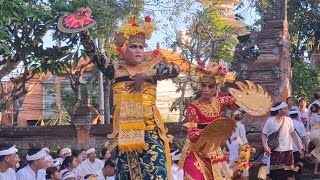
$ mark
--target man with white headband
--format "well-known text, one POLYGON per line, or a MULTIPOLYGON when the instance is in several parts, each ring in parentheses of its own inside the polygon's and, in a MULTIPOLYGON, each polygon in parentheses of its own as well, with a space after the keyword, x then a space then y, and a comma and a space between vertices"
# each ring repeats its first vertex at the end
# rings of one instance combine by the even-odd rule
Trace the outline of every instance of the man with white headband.
POLYGON ((47 155, 45 151, 39 148, 30 148, 26 157, 27 162, 28 160, 28 165, 18 171, 16 175, 17 180, 41 180, 46 178, 41 176, 43 176, 42 172, 40 175, 38 172, 41 169, 45 168, 46 164, 45 158, 47 155))
MULTIPOLYGON (((292 120, 295 132, 299 142, 300 147, 306 152, 307 144, 307 132, 304 125, 301 121, 298 121, 299 115, 299 111, 295 109, 293 109, 289 111, 288 114, 292 120)), ((298 180, 300 179, 300 176, 303 164, 301 161, 301 160, 298 149, 294 143, 293 146, 293 151, 295 167, 294 172, 295 179, 298 180)))
POLYGON ((14 169, 16 165, 19 161, 19 156, 16 154, 18 151, 15 146, 16 145, 2 144, 0 146, 0 180, 16 180, 15 171, 14 169))
POLYGON ((64 161, 65 157, 73 155, 72 154, 72 152, 70 148, 64 148, 60 150, 59 156, 60 156, 64 161))
POLYGON ((97 171, 102 169, 104 166, 103 162, 100 160, 96 158, 96 150, 93 148, 91 148, 86 151, 87 159, 85 160, 78 166, 77 171, 78 172, 83 175, 92 174, 93 174, 97 171))
POLYGON ((289 117, 286 117, 287 111, 287 104, 284 102, 277 102, 270 110, 270 116, 267 120, 263 128, 262 135, 262 142, 264 149, 270 156, 270 175, 272 180, 293 179, 293 175, 294 165, 292 149, 292 140, 296 144, 301 158, 305 155, 300 146, 296 135, 294 129, 292 121, 289 117), (275 132, 279 132, 277 138, 279 145, 271 150, 267 143, 267 136, 275 132))
MULTIPOLYGON (((38 171, 38 177, 41 177, 42 178, 46 176, 46 169, 52 166, 53 162, 53 160, 52 156, 49 155, 47 150, 44 148, 41 150, 46 152, 45 161, 45 163, 44 168, 43 168, 38 171)), ((45 179, 38 179, 41 180, 47 180, 45 179)))

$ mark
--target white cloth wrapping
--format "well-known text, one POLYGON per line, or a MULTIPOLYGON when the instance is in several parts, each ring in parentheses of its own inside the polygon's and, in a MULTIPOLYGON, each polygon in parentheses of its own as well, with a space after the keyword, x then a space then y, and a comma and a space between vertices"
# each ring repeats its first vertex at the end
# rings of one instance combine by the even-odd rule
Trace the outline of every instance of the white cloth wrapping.
POLYGON ((18 150, 15 145, 13 146, 8 149, 0 151, 0 156, 8 155, 13 154, 18 152, 18 150))
POLYGON ((97 159, 94 160, 96 161, 92 163, 89 159, 84 160, 81 164, 79 164, 76 170, 78 173, 84 176, 88 174, 93 174, 98 171, 102 169, 104 166, 103 162, 101 160, 97 159))
POLYGON ((87 155, 94 152, 95 153, 96 152, 94 148, 91 148, 86 151, 86 155, 87 155))
POLYGON ((53 160, 53 162, 50 167, 56 167, 62 164, 62 163, 59 162, 61 161, 53 160))
POLYGON ((41 149, 43 150, 49 154, 50 153, 50 149, 46 147, 41 149))
POLYGON ((280 109, 286 108, 287 107, 287 103, 286 102, 282 102, 282 103, 275 107, 273 107, 269 110, 272 111, 276 111, 280 109))
POLYGON ((182 169, 179 169, 178 164, 177 166, 174 162, 171 167, 171 179, 174 180, 181 180, 185 179, 183 177, 185 176, 183 176, 184 174, 182 169))
POLYGON ((294 110, 290 110, 288 113, 288 115, 297 114, 299 114, 299 111, 296 109, 292 109, 294 110))
POLYGON ((74 172, 66 171, 68 172, 64 172, 62 175, 62 180, 66 180, 66 179, 74 177, 75 178, 76 178, 76 174, 74 172))
POLYGON ((60 164, 58 165, 62 165, 63 161, 63 159, 61 158, 57 158, 53 160, 55 164, 57 162, 60 164))
POLYGON ((174 151, 170 153, 170 155, 171 157, 175 155, 177 155, 175 154, 179 152, 178 148, 177 150, 174 151))
POLYGON ((282 151, 287 151, 292 150, 292 143, 291 133, 294 132, 293 122, 292 122, 291 118, 285 117, 284 116, 283 125, 281 129, 280 130, 281 124, 282 122, 279 121, 275 119, 275 116, 272 116, 268 118, 263 128, 262 133, 266 134, 267 136, 279 130, 280 129, 278 138, 279 142, 279 145, 276 149, 275 147, 275 151, 281 152, 282 151))
POLYGON ((19 180, 37 180, 36 175, 32 170, 28 164, 27 166, 26 166, 18 171, 16 174, 16 179, 19 180))
POLYGON ((229 158, 230 164, 231 164, 237 160, 239 152, 239 145, 247 144, 248 142, 246 135, 246 132, 245 127, 241 122, 237 122, 237 127, 235 131, 233 133, 230 138, 231 142, 230 147, 230 154, 229 158))
POLYGON ((176 161, 180 160, 181 154, 182 153, 172 156, 172 160, 175 161, 176 161))
POLYGON ((45 169, 41 169, 39 170, 38 171, 37 176, 37 180, 46 180, 46 170, 45 169))
MULTIPOLYGON (((296 136, 298 140, 299 144, 302 149, 306 149, 308 147, 304 147, 304 145, 302 141, 302 139, 307 136, 308 136, 308 135, 303 123, 298 121, 299 120, 293 119, 293 124, 295 131, 296 136)), ((298 149, 295 143, 292 143, 293 147, 293 152, 299 151, 298 150, 298 149)))
POLYGON ((67 153, 70 153, 71 155, 72 152, 70 148, 63 148, 62 150, 61 148, 59 155, 61 156, 67 153))
POLYGON ((238 153, 239 149, 239 145, 237 141, 235 140, 233 141, 231 141, 230 149, 229 162, 230 160, 229 164, 232 165, 232 163, 233 163, 237 160, 239 152, 238 153))
POLYGON ((3 173, 0 172, 0 180, 16 180, 16 175, 15 171, 11 168, 9 168, 3 173))
POLYGON ((27 153, 26 160, 29 161, 33 161, 47 156, 47 154, 44 150, 40 150, 40 151, 33 155, 28 155, 27 153))

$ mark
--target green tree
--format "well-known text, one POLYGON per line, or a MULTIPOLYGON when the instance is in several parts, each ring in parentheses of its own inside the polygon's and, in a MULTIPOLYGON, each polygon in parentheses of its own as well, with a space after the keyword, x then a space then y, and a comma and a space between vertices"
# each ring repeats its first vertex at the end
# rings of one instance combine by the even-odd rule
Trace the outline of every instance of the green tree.
POLYGON ((50 29, 54 29, 54 26, 52 22, 54 22, 55 15, 46 4, 40 1, 4 0, 0 0, 0 12, 1 16, 0 21, 0 77, 1 79, 17 69, 18 65, 22 67, 17 76, 10 79, 14 87, 10 93, 4 90, 1 83, 0 90, 0 105, 1 111, 5 110, 16 100, 23 96, 28 92, 27 86, 27 81, 39 73, 45 73, 49 71, 55 74, 60 73, 63 69, 67 67, 67 61, 63 58, 71 46, 67 45, 60 48, 56 46, 48 48, 43 48, 43 37, 50 29))
POLYGON ((314 92, 316 92, 320 90, 320 68, 314 67, 309 64, 305 63, 301 63, 298 61, 294 61, 292 69, 293 70, 292 79, 293 79, 292 83, 292 87, 293 91, 292 93, 293 97, 299 98, 302 97, 306 97, 311 101, 313 96, 312 96, 314 92))
POLYGON ((75 60, 72 64, 76 66, 80 55, 69 50, 79 47, 79 37, 75 34, 68 34, 62 33, 57 30, 57 24, 58 18, 62 15, 75 12, 77 8, 87 6, 91 7, 93 11, 93 18, 98 22, 96 27, 90 31, 96 37, 108 37, 112 38, 114 30, 118 25, 118 21, 123 19, 133 12, 136 2, 132 0, 119 1, 113 0, 109 1, 97 0, 51 0, 47 1, 39 0, 0 0, 0 78, 7 76, 20 65, 23 67, 21 73, 10 79, 14 86, 13 91, 7 92, 0 85, 0 107, 2 112, 11 104, 28 92, 27 85, 27 81, 32 78, 36 74, 50 72, 54 74, 60 75, 63 70, 71 68, 70 61, 71 59, 75 60), (43 48, 44 40, 43 38, 46 33, 52 33, 52 41, 57 41, 62 42, 63 46, 55 46, 47 48, 43 48))
MULTIPOLYGON (((182 33, 178 34, 177 39, 173 44, 182 50, 182 53, 191 63, 200 58, 205 62, 221 62, 229 63, 233 61, 234 57, 234 51, 238 43, 237 36, 241 30, 241 33, 249 33, 243 29, 239 30, 239 22, 234 15, 234 9, 229 7, 239 2, 235 0, 217 1, 212 0, 210 1, 200 1, 201 10, 198 11, 190 17, 188 17, 189 23, 187 33, 182 33)), ((195 96, 189 97, 184 97, 186 88, 186 84, 192 82, 193 80, 189 74, 187 77, 182 79, 176 78, 175 81, 178 87, 178 91, 182 92, 181 97, 177 99, 171 106, 170 111, 180 109, 180 115, 179 120, 182 120, 186 107, 188 102, 193 100, 195 96)), ((195 85, 191 84, 194 91, 198 91, 195 85)))
MULTIPOLYGON (((291 51, 292 69, 292 93, 294 97, 307 96, 310 100, 313 93, 319 90, 320 79, 319 78, 320 56, 320 2, 317 0, 289 0, 288 3, 288 11, 287 18, 289 26, 290 44, 291 51)), ((251 0, 254 1, 258 11, 261 15, 262 13, 269 5, 269 0, 258 1, 256 0, 251 0)))

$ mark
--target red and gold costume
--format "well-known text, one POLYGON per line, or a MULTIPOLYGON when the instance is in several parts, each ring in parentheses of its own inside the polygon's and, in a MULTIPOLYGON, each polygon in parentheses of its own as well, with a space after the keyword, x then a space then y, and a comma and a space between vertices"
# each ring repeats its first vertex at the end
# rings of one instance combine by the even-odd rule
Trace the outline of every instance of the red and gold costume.
POLYGON ((230 172, 226 162, 226 158, 220 146, 222 144, 230 137, 236 126, 236 121, 222 117, 221 112, 223 107, 230 107, 235 104, 239 106, 251 115, 262 115, 266 113, 270 107, 272 103, 271 99, 260 86, 258 86, 247 80, 248 85, 239 82, 235 83, 239 86, 240 90, 232 88, 228 89, 232 96, 226 96, 222 97, 216 96, 219 94, 221 86, 223 86, 226 81, 234 80, 235 76, 231 74, 228 74, 227 68, 214 63, 210 64, 205 68, 203 64, 199 63, 200 65, 196 71, 198 74, 198 82, 203 83, 212 84, 216 85, 216 95, 212 99, 210 103, 205 103, 201 101, 201 97, 197 99, 188 105, 185 121, 185 125, 188 129, 187 140, 182 152, 182 154, 179 165, 184 171, 184 180, 213 180, 232 179, 232 175, 230 172), (263 100, 263 103, 258 102, 263 100))
POLYGON ((184 177, 186 180, 190 179, 199 180, 205 180, 222 179, 222 177, 230 178, 231 175, 225 162, 226 158, 223 153, 220 147, 218 150, 209 152, 208 154, 204 154, 197 152, 193 146, 199 138, 199 133, 210 123, 220 118, 221 116, 221 111, 222 107, 226 106, 230 106, 235 103, 232 97, 227 96, 225 97, 213 97, 211 104, 205 104, 197 100, 189 104, 187 112, 185 121, 188 128, 187 144, 184 150, 186 151, 183 168, 184 170, 184 177))

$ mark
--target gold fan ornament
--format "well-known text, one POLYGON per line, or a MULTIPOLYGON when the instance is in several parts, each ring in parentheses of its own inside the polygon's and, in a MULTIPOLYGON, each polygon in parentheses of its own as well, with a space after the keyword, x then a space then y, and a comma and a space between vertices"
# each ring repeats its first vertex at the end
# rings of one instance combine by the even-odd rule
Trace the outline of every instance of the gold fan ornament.
POLYGON ((268 113, 273 103, 271 96, 259 85, 257 85, 252 82, 248 80, 246 80, 246 84, 241 82, 237 82, 235 83, 239 88, 239 90, 234 88, 228 88, 229 93, 234 97, 236 101, 235 103, 242 109, 249 114, 253 116, 262 116, 268 113))
POLYGON ((207 125, 201 132, 199 137, 197 141, 194 145, 194 146, 199 153, 204 154, 204 155, 209 153, 210 151, 214 151, 218 149, 219 148, 221 144, 225 143, 227 140, 232 134, 236 127, 236 121, 226 117, 224 117, 216 120, 207 125))

